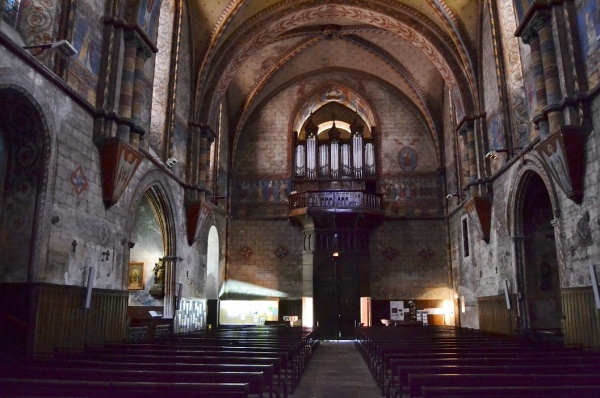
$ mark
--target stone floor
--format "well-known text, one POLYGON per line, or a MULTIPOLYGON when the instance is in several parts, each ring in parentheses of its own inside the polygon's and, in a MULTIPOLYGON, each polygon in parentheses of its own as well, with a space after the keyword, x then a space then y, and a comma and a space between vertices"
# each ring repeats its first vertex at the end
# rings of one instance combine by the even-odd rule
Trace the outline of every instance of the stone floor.
POLYGON ((377 398, 381 397, 380 391, 365 362, 352 341, 322 341, 302 377, 298 387, 290 397, 297 398, 335 398, 339 397, 366 398, 377 398))

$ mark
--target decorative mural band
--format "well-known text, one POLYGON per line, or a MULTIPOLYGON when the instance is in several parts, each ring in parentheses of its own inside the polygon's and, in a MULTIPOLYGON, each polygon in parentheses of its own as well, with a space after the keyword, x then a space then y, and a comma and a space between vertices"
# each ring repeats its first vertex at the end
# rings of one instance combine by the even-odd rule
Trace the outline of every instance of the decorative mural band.
POLYGON ((382 178, 380 181, 380 190, 383 195, 383 205, 385 215, 389 217, 401 217, 405 218, 422 217, 443 217, 444 211, 442 197, 442 178, 437 175, 420 175, 422 176, 400 177, 394 177, 382 178))
POLYGON ((259 179, 253 180, 245 179, 243 180, 237 180, 233 188, 233 197, 232 201, 233 211, 237 216, 246 217, 274 217, 287 216, 288 208, 287 209, 289 190, 291 183, 291 179, 259 179))

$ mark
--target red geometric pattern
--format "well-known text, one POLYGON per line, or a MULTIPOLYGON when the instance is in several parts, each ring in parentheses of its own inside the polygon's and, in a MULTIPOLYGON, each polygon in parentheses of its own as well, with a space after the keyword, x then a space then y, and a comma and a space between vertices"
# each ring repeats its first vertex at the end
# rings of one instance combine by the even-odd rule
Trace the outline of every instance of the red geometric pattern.
POLYGON ((80 194, 86 190, 88 186, 88 182, 81 165, 80 165, 70 174, 70 181, 73 186, 75 193, 79 198, 80 194))

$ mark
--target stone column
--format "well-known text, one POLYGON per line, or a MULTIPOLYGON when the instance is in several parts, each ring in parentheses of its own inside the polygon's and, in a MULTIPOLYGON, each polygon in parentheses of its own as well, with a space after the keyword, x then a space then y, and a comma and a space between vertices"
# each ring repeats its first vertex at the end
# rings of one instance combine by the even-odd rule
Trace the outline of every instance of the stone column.
POLYGON ((464 119, 458 128, 458 131, 465 141, 467 152, 467 158, 464 160, 468 161, 469 169, 469 181, 468 185, 470 196, 472 197, 477 195, 477 187, 476 185, 478 177, 475 139, 474 130, 474 124, 472 119, 464 119))
POLYGON ((198 178, 199 182, 201 182, 203 186, 206 186, 207 179, 210 160, 209 152, 210 148, 210 144, 214 141, 214 137, 212 131, 209 126, 203 126, 201 129, 199 143, 198 171, 198 178))
POLYGON ((129 119, 134 126, 138 126, 138 129, 132 129, 132 126, 124 123, 120 123, 117 129, 117 136, 130 144, 134 149, 138 148, 140 136, 141 108, 143 93, 143 87, 144 67, 146 60, 152 55, 152 51, 135 33, 126 35, 124 55, 122 71, 122 78, 119 102, 119 116, 124 119, 129 119))
MULTIPOLYGON (((127 119, 131 119, 132 114, 135 78, 135 74, 137 51, 139 41, 131 37, 125 38, 125 48, 123 58, 121 85, 119 101, 119 116, 127 119)), ((117 129, 117 136, 127 142, 129 142, 130 136, 130 128, 128 125, 120 123, 117 129)))
POLYGON ((537 107, 533 116, 533 121, 538 125, 541 138, 544 139, 549 136, 549 130, 548 121, 542 110, 547 106, 547 101, 545 81, 542 60, 539 38, 536 31, 530 31, 529 35, 523 37, 524 43, 529 44, 531 53, 531 59, 534 81, 535 94, 537 107))
POLYGON ((557 57, 553 39, 551 20, 550 15, 542 14, 532 22, 532 27, 537 30, 539 38, 544 77, 546 86, 546 93, 548 105, 546 112, 549 124, 549 132, 552 133, 558 132, 564 124, 564 116, 558 105, 562 98, 557 61, 557 57))
POLYGON ((176 278, 176 258, 170 257, 163 257, 165 269, 164 278, 164 297, 163 318, 171 319, 175 316, 175 312, 176 278))
MULTIPOLYGON (((145 63, 153 53, 144 44, 140 42, 137 49, 135 61, 133 92, 131 115, 131 117, 135 125, 139 126, 141 122, 141 108, 144 85, 143 86, 144 68, 145 63)), ((139 146, 140 133, 137 131, 131 131, 129 141, 135 149, 139 146)))
POLYGON ((564 116, 560 108, 562 97, 556 51, 554 43, 551 12, 545 9, 536 12, 522 31, 518 31, 524 43, 530 44, 532 66, 535 80, 537 107, 534 121, 539 127, 542 141, 551 134, 559 131, 564 124, 564 116))

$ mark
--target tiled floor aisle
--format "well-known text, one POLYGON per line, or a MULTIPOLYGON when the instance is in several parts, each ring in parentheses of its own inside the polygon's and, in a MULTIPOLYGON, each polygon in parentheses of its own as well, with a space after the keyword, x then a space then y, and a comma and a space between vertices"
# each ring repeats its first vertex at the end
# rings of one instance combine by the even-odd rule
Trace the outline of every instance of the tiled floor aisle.
POLYGON ((291 398, 335 398, 339 397, 364 398, 380 398, 380 391, 365 362, 354 345, 354 341, 324 341, 313 356, 297 388, 291 398))

